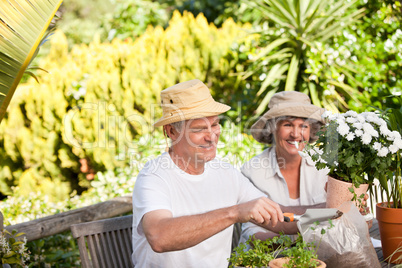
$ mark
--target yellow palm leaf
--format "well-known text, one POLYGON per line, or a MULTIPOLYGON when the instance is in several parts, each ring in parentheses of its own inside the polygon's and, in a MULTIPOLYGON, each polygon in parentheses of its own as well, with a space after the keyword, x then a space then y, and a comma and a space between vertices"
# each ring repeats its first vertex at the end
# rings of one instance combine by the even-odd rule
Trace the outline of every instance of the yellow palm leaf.
POLYGON ((63 0, 0 0, 0 123, 6 112, 6 110, 15 91, 25 71, 32 60, 36 56, 38 48, 55 14, 63 0))

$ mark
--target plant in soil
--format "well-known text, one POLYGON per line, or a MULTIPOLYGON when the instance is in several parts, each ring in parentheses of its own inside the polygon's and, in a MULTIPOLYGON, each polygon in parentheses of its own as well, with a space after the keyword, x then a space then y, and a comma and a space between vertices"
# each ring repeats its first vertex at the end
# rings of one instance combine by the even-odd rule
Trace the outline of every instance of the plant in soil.
POLYGON ((229 267, 268 267, 270 261, 276 258, 280 254, 282 250, 291 246, 292 242, 289 236, 281 234, 280 236, 275 237, 271 239, 263 240, 256 239, 252 236, 244 243, 240 243, 233 251, 230 258, 228 259, 230 263, 229 267))

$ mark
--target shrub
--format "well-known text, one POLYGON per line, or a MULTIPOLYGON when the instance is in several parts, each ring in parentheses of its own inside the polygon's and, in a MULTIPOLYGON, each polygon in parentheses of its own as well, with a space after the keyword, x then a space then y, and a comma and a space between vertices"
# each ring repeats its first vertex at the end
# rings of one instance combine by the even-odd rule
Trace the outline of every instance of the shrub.
POLYGON ((0 172, 0 191, 5 194, 10 194, 12 185, 20 185, 18 194, 29 195, 32 191, 51 192, 50 196, 56 200, 64 200, 74 188, 80 193, 89 186, 89 181, 98 171, 103 172, 127 166, 130 156, 130 150, 135 149, 139 146, 134 138, 151 132, 152 124, 161 113, 159 106, 159 95, 161 90, 178 82, 198 78, 207 82, 212 89, 221 86, 212 75, 219 72, 224 78, 230 69, 220 67, 228 65, 224 58, 232 44, 245 33, 231 20, 227 20, 220 29, 210 25, 202 15, 195 17, 190 13, 179 14, 175 12, 166 30, 160 27, 150 28, 140 37, 135 40, 124 40, 115 39, 110 43, 101 43, 95 40, 88 45, 76 45, 69 52, 66 37, 60 32, 56 32, 52 39, 50 52, 40 65, 51 74, 41 73, 37 75, 40 81, 39 85, 33 80, 29 80, 20 86, 5 118, 0 127, 0 158, 2 165, 0 172))

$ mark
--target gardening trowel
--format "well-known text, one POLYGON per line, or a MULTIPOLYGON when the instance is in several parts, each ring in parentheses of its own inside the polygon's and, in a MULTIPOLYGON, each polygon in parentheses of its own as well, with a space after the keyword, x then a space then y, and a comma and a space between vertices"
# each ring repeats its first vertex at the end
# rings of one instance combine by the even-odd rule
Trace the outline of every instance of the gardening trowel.
POLYGON ((298 221, 299 221, 304 224, 308 223, 312 223, 317 221, 321 222, 330 219, 334 219, 339 218, 344 213, 335 208, 323 208, 321 209, 307 209, 305 213, 302 215, 297 215, 293 213, 283 213, 285 222, 298 221))

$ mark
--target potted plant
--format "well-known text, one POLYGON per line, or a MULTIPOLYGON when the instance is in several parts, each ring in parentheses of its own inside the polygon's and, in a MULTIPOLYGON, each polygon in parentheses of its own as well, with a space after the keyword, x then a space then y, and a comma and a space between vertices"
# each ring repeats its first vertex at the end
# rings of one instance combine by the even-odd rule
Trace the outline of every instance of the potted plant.
POLYGON ((294 267, 307 268, 317 267, 321 268, 326 267, 325 263, 317 259, 317 251, 318 247, 313 243, 305 243, 300 233, 298 233, 298 237, 294 243, 289 236, 280 233, 280 235, 263 241, 251 237, 244 243, 240 243, 238 247, 235 248, 230 258, 228 259, 230 263, 229 267, 268 267, 272 268, 281 267, 286 267, 290 268, 294 267))
POLYGON ((268 267, 270 261, 276 258, 283 249, 289 247, 292 242, 289 236, 281 235, 275 237, 271 239, 263 240, 255 239, 255 236, 250 236, 248 240, 244 243, 240 243, 236 248, 234 248, 230 258, 228 259, 230 264, 229 267, 268 267))
MULTIPOLYGON (((378 177, 378 181, 372 191, 376 202, 376 217, 378 221, 382 244, 384 259, 389 262, 402 264, 402 176, 401 171, 402 159, 400 151, 394 154, 393 160, 387 172, 385 172, 378 177), (378 202, 380 199, 382 202, 378 202)), ((402 108, 397 109, 393 108, 385 111, 385 121, 387 122, 389 129, 398 133, 400 138, 402 131, 402 108)))
MULTIPOLYGON (((284 267, 289 268, 311 268, 316 267, 321 268, 325 268, 326 264, 322 261, 318 259, 318 255, 317 252, 319 247, 322 240, 322 236, 327 232, 324 228, 320 230, 321 237, 317 246, 316 241, 308 242, 304 241, 303 237, 299 232, 297 238, 291 247, 287 247, 286 249, 281 252, 282 257, 270 261, 269 266, 271 268, 280 268, 284 267)), ((313 230, 316 230, 316 226, 320 223, 318 221, 314 222, 314 226, 309 227, 313 230)), ((330 228, 334 227, 333 226, 332 221, 329 219, 330 228)))
POLYGON ((311 268, 315 267, 322 268, 326 267, 326 265, 323 261, 316 259, 318 258, 317 253, 316 247, 314 243, 307 243, 299 236, 294 246, 287 249, 281 253, 284 257, 279 258, 269 261, 269 268, 283 268, 281 267, 291 268, 295 267, 300 268, 311 268))
POLYGON ((327 191, 327 207, 339 207, 343 202, 361 198, 375 179, 381 176, 388 171, 393 159, 394 154, 402 147, 401 135, 396 131, 389 130, 387 123, 378 113, 370 112, 364 112, 359 114, 353 111, 349 111, 342 114, 333 114, 327 111, 323 116, 327 122, 318 133, 318 139, 315 145, 307 145, 305 151, 315 162, 318 169, 328 168, 329 172, 327 191), (342 198, 339 200, 332 200, 333 196, 342 198), (340 189, 336 184, 341 184, 340 189))

